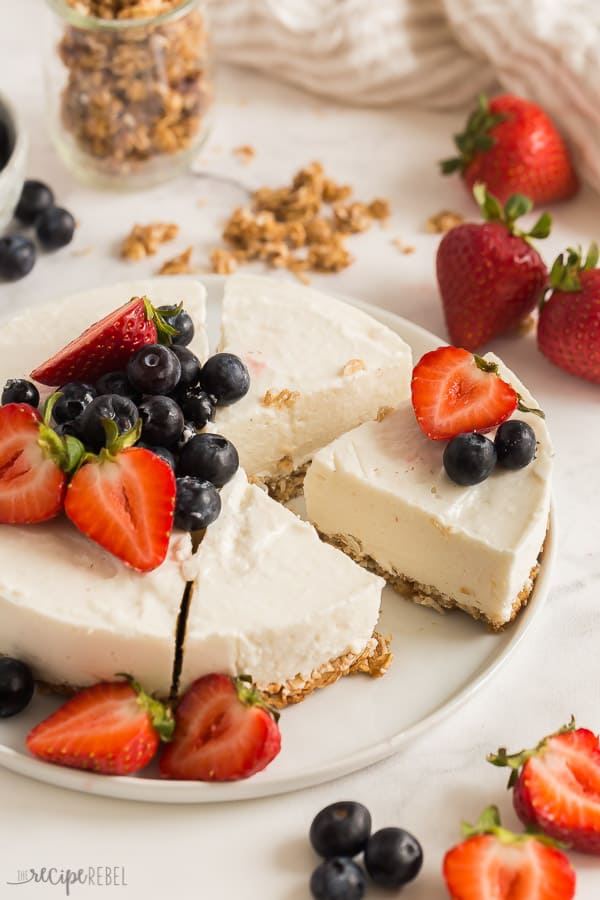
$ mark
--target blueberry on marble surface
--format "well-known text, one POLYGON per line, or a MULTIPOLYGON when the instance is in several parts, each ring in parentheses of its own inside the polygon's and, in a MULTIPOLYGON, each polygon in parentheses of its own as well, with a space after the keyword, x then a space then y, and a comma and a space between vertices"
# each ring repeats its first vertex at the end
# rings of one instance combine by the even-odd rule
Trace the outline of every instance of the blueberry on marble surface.
POLYGON ((364 849, 371 831, 371 816, 368 810, 363 804, 353 801, 339 801, 324 808, 315 817, 311 825, 309 834, 310 842, 317 853, 325 858, 336 856, 353 857, 364 849))
POLYGON ((22 235, 14 234, 0 238, 0 279, 11 281, 19 280, 28 274, 32 269, 36 260, 36 250, 33 241, 22 235))

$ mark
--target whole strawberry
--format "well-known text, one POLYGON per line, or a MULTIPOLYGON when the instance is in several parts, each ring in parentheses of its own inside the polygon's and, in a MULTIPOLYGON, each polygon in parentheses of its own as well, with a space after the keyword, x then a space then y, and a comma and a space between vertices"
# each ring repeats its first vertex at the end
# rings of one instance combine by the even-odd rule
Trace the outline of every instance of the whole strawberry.
POLYGON ((518 835, 501 826, 498 810, 493 806, 485 809, 475 827, 463 823, 462 831, 464 840, 449 850, 443 859, 443 876, 451 900, 571 900, 575 896, 576 876, 567 856, 544 835, 527 833, 518 835))
POLYGON ((444 175, 459 171, 466 185, 471 189, 477 182, 484 182, 492 193, 503 203, 514 193, 523 193, 530 197, 535 206, 566 199, 577 193, 579 185, 568 150, 561 136, 547 114, 534 103, 513 95, 501 95, 488 100, 482 96, 478 108, 471 113, 464 131, 454 137, 460 156, 442 161, 441 166, 444 175))
POLYGON ((581 250, 569 249, 558 257, 553 266, 550 275, 551 292, 541 307, 537 336, 538 348, 553 364, 576 376, 600 384, 600 270, 596 268, 598 260, 598 247, 593 242, 586 257, 582 260, 581 250))
POLYGON ((525 825, 532 826, 573 849, 590 854, 600 855, 600 745, 598 737, 588 729, 576 728, 573 718, 568 725, 539 742, 537 747, 509 755, 504 747, 487 758, 495 766, 505 766, 512 769, 507 787, 513 788, 513 803, 516 813, 525 825))
POLYGON ((516 219, 531 210, 531 200, 521 195, 510 196, 504 207, 481 185, 476 185, 473 191, 486 222, 462 224, 447 232, 439 244, 436 261, 437 278, 448 331, 453 344, 474 351, 495 337, 516 327, 539 303, 547 283, 547 269, 540 255, 529 242, 529 238, 544 238, 550 233, 551 219, 545 212, 527 234, 516 226, 516 219))

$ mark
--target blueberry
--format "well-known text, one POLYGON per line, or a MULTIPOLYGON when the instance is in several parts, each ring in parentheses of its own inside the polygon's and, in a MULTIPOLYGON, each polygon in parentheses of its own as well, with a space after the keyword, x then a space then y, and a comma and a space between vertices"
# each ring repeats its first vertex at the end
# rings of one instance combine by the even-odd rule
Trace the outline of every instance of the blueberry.
POLYGON ((144 442, 152 446, 163 446, 168 448, 175 446, 181 435, 184 425, 184 417, 182 411, 174 400, 169 397, 153 395, 146 398, 137 406, 142 420, 142 432, 141 437, 144 442))
POLYGON ((133 387, 124 371, 114 371, 105 374, 99 377, 96 383, 96 388, 97 394, 118 394, 122 396, 128 397, 137 403, 141 400, 141 392, 137 390, 133 387))
POLYGON ((503 423, 497 430, 494 442, 497 456, 498 465, 511 470, 515 470, 525 467, 534 459, 537 445, 535 432, 529 424, 520 420, 510 420, 503 423))
POLYGON ((475 485, 483 481, 491 474, 496 462, 496 452, 493 442, 481 434, 471 432, 457 435, 447 445, 444 451, 443 458, 444 467, 450 479, 461 486, 475 485))
POLYGON ((139 440, 135 446, 138 447, 149 450, 168 464, 174 471, 176 466, 175 458, 169 450, 163 447, 157 446, 150 446, 139 440))
POLYGON ((80 420, 74 419, 55 425, 53 430, 60 436, 64 436, 69 435, 75 437, 85 444, 85 440, 81 428, 80 420))
POLYGON ((25 403, 37 408, 39 403, 39 392, 36 386, 32 383, 24 379, 8 379, 2 392, 1 399, 2 406, 9 403, 25 403))
MULTIPOLYGON (((172 337, 172 341, 173 345, 186 346, 190 343, 194 336, 195 328, 191 317, 183 308, 177 315, 167 318, 167 321, 170 325, 178 330, 178 334, 172 337)), ((175 305, 164 305, 157 308, 159 312, 170 312, 177 308, 175 305)))
POLYGON ((208 422, 213 420, 215 416, 216 404, 215 398, 208 394, 199 387, 189 389, 180 396, 180 405, 186 419, 193 422, 198 429, 203 428, 208 422))
POLYGON ((181 364, 177 356, 168 347, 158 344, 147 344, 138 349, 130 358, 127 364, 126 374, 132 386, 143 393, 156 395, 171 393, 178 383, 181 373, 181 364))
POLYGON ((187 442, 198 433, 198 431, 194 423, 190 421, 186 421, 179 439, 176 446, 176 450, 180 451, 187 442))
POLYGON ((218 404, 222 406, 229 405, 240 399, 248 392, 250 384, 250 377, 247 368, 240 358, 230 353, 218 353, 207 360, 201 371, 201 382, 205 390, 216 397, 218 404))
POLYGON ((334 857, 323 862, 315 869, 311 876, 310 885, 311 894, 315 900, 361 900, 364 895, 366 886, 363 870, 353 860, 342 857, 334 857))
POLYGON ((66 210, 59 207, 51 206, 41 213, 36 221, 36 233, 39 241, 46 250, 55 250, 63 247, 71 242, 75 228, 75 221, 72 215, 66 210))
POLYGON ((130 399, 116 394, 104 394, 95 398, 85 410, 78 421, 81 429, 82 440, 86 446, 95 451, 100 450, 105 444, 105 433, 102 423, 102 419, 110 419, 114 420, 121 435, 131 429, 139 419, 138 409, 130 399))
POLYGON ((180 362, 181 366, 181 372, 177 387, 178 392, 198 384, 200 377, 201 363, 197 356, 190 350, 186 347, 177 344, 173 344, 170 349, 176 355, 180 362))
POLYGON ((221 435, 209 433, 202 433, 194 436, 184 445, 180 452, 178 468, 178 475, 189 475, 212 482, 216 487, 221 487, 231 479, 239 467, 239 459, 237 451, 233 444, 221 435))
POLYGON ((321 810, 314 819, 311 825, 309 834, 310 842, 317 853, 326 858, 337 856, 352 857, 363 851, 371 831, 371 817, 367 808, 359 802, 341 801, 330 805, 321 810))
POLYGON ((54 196, 52 191, 45 183, 35 180, 26 180, 23 186, 20 198, 15 211, 16 218, 26 225, 32 225, 39 215, 54 205, 54 196))
POLYGON ((221 508, 221 501, 219 493, 216 488, 211 482, 190 476, 176 478, 177 490, 174 523, 176 527, 190 531, 206 528, 218 518, 221 508))
POLYGON ((32 698, 34 690, 34 682, 31 670, 24 662, 8 657, 1 657, 0 662, 0 718, 10 717, 24 710, 32 698))
POLYGON ((34 266, 36 258, 35 244, 28 238, 17 234, 0 238, 0 278, 10 281, 17 280, 28 274, 34 266))
POLYGON ((61 424, 78 418, 83 412, 97 396, 95 388, 92 385, 81 382, 69 382, 62 386, 58 391, 61 395, 53 407, 53 417, 56 423, 61 424))
POLYGON ((412 880, 418 875, 423 863, 423 854, 421 846, 414 836, 401 828, 388 827, 375 832, 369 839, 366 846, 364 856, 365 866, 369 875, 376 884, 389 888, 397 888, 412 880))

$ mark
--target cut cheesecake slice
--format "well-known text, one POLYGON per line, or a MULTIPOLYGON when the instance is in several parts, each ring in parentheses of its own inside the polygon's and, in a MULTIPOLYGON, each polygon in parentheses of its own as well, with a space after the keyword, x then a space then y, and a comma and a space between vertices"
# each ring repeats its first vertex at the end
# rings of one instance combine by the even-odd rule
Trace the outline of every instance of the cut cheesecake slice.
MULTIPOLYGON (((538 569, 538 561, 548 525, 550 503, 552 451, 546 424, 537 415, 518 412, 512 417, 527 421, 537 434, 537 454, 532 464, 515 472, 497 467, 483 483, 468 487, 457 486, 447 476, 441 463, 445 442, 429 440, 420 429, 409 401, 381 421, 368 423, 344 435, 316 454, 306 477, 304 488, 308 518, 328 541, 345 550, 354 560, 384 576, 393 587, 413 594, 415 601, 435 607, 458 607, 498 628, 511 620, 528 598, 538 569)), ((538 406, 526 389, 491 353, 488 357, 499 364, 500 376, 513 385, 529 408, 538 406)))
POLYGON ((314 688, 328 684, 352 670, 382 673, 391 658, 383 641, 373 635, 378 618, 383 580, 353 564, 346 556, 321 542, 312 526, 270 498, 264 490, 249 483, 241 469, 221 491, 222 511, 216 522, 208 528, 187 572, 193 583, 185 634, 179 690, 185 690, 194 679, 214 671, 232 675, 248 674, 280 705, 300 700, 314 688))
POLYGON ((8 378, 27 377, 34 368, 103 317, 136 296, 147 296, 155 306, 183 303, 195 323, 195 334, 189 348, 203 361, 208 356, 208 344, 205 326, 206 312, 206 290, 200 282, 173 276, 163 281, 156 279, 123 282, 77 293, 43 305, 30 307, 3 322, 0 331, 0 390, 8 378))
POLYGON ((408 396, 412 364, 410 347, 396 334, 365 313, 341 301, 311 289, 280 280, 245 275, 228 278, 225 289, 220 350, 236 354, 244 360, 252 376, 249 393, 236 404, 217 410, 216 420, 208 428, 228 437, 238 449, 241 464, 251 478, 264 482, 276 498, 286 500, 300 491, 306 465, 316 450, 344 432, 376 416, 385 407, 396 406, 408 396))
POLYGON ((118 673, 131 673, 146 689, 164 698, 169 696, 172 682, 178 616, 186 583, 183 571, 192 554, 191 537, 180 532, 173 535, 167 559, 154 571, 144 574, 135 572, 82 534, 65 517, 42 524, 23 527, 0 525, 0 653, 18 658, 30 666, 36 680, 60 689, 71 690, 102 681, 113 681, 118 673))

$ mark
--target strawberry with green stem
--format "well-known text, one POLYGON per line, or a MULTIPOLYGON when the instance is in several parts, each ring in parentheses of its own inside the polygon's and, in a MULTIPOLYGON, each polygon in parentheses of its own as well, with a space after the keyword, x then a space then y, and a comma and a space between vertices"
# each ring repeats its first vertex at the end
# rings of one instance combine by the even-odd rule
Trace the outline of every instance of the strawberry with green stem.
POLYGON ((514 193, 526 194, 536 206, 567 199, 577 192, 579 184, 568 150, 563 139, 548 115, 536 104, 514 95, 501 95, 488 100, 485 96, 480 97, 478 107, 470 114, 465 130, 454 138, 459 156, 441 161, 442 174, 459 172, 468 188, 479 182, 485 183, 490 191, 503 203, 514 193))
POLYGON ((113 775, 129 775, 145 767, 155 756, 161 741, 170 741, 175 724, 169 709, 145 692, 132 677, 124 675, 125 681, 100 683, 79 692, 67 701, 56 711, 32 729, 26 739, 27 750, 42 760, 64 766, 113 775))
POLYGON ((452 343, 470 350, 476 350, 497 336, 515 328, 539 303, 547 284, 548 273, 544 262, 530 240, 548 237, 552 218, 545 212, 528 232, 517 226, 517 219, 531 211, 531 201, 523 195, 511 195, 504 206, 479 183, 472 190, 485 221, 481 223, 464 223, 450 230, 439 243, 436 260, 437 278, 447 327, 452 343))
POLYGON ((168 311, 156 309, 145 296, 132 299, 91 326, 51 357, 33 370, 30 377, 43 384, 53 386, 62 385, 74 380, 93 383, 102 375, 109 372, 123 370, 134 351, 145 345, 159 342, 169 344, 178 332, 167 320, 180 314, 182 304, 168 311))
POLYGON ((582 379, 600 383, 600 271, 597 267, 599 255, 598 246, 592 243, 584 259, 581 249, 570 248, 557 257, 550 272, 550 291, 541 304, 537 335, 538 348, 554 365, 582 379))
POLYGON ((67 488, 65 502, 65 513, 80 531, 128 565, 141 572, 147 572, 159 566, 165 559, 173 526, 176 492, 175 476, 170 465, 148 449, 133 446, 140 437, 142 425, 140 419, 130 431, 120 435, 114 420, 103 420, 107 445, 98 454, 86 453, 67 488))
POLYGON ((462 829, 463 841, 449 850, 444 857, 442 870, 447 889, 452 900, 536 900, 571 900, 575 896, 576 876, 568 858, 550 838, 536 833, 516 834, 501 826, 498 809, 493 806, 485 809, 475 827, 464 823, 462 829))
POLYGON ((508 787, 513 789, 513 803, 516 813, 525 825, 536 828, 573 849, 590 854, 600 854, 600 743, 598 737, 588 729, 576 728, 573 717, 569 724, 541 740, 534 748, 510 754, 502 747, 497 753, 488 755, 488 761, 494 765, 511 769, 508 787))
POLYGON ((86 451, 79 440, 69 435, 59 436, 50 425, 53 407, 60 394, 55 394, 48 399, 43 416, 31 405, 11 403, 0 407, 0 522, 6 524, 34 524, 52 519, 63 510, 68 474, 75 470, 86 451))

